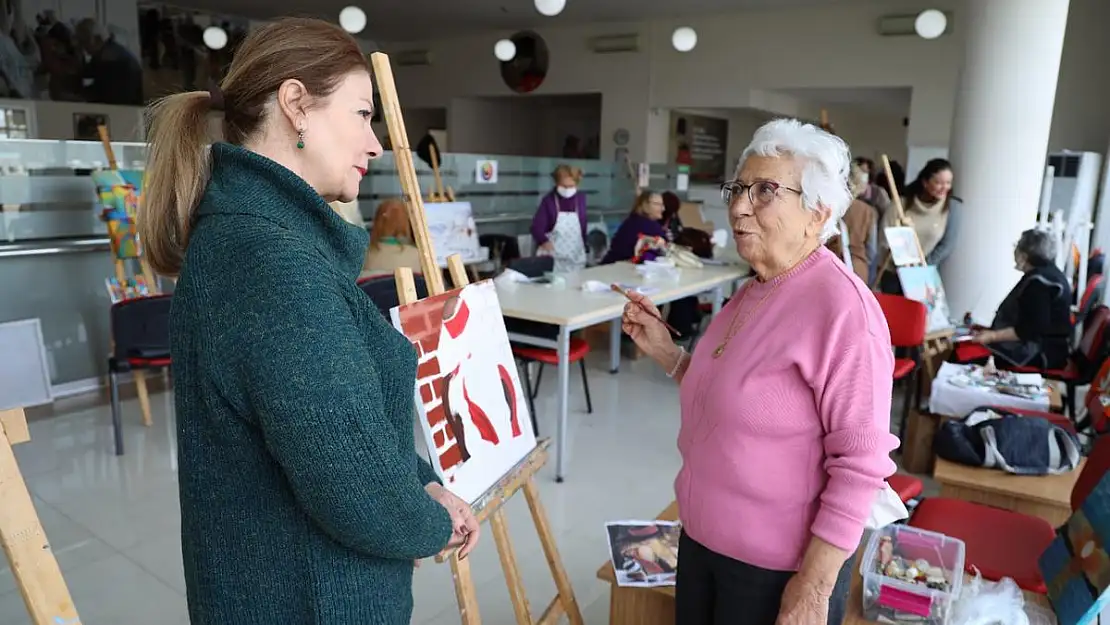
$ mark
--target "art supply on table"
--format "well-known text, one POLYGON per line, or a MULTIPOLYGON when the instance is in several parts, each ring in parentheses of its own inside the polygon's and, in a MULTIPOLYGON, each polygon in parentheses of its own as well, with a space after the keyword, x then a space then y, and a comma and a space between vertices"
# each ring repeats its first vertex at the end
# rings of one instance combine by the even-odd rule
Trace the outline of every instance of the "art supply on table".
POLYGON ((652 312, 642 301, 632 298, 629 292, 618 284, 612 284, 610 288, 614 291, 624 295, 630 301, 638 305, 644 312, 657 320, 661 323, 673 334, 677 337, 681 338, 682 334, 664 320, 660 314, 656 312, 652 312))

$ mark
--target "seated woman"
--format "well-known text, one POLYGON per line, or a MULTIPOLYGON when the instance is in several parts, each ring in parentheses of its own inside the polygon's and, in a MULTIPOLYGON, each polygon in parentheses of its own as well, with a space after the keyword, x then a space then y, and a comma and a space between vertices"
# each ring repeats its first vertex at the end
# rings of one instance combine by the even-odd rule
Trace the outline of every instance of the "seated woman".
MULTIPOLYGON (((647 190, 639 194, 630 214, 619 227, 613 237, 608 251, 602 260, 602 264, 633 260, 636 254, 636 247, 641 236, 656 237, 666 240, 666 232, 660 221, 663 217, 664 207, 662 195, 656 192, 647 190)), ((648 251, 641 257, 643 261, 653 259, 660 254, 655 251, 648 251)))
POLYGON ((1070 307, 1072 299, 1071 289, 1065 276, 1055 264, 1055 243, 1048 233, 1038 230, 1028 230, 1023 232, 1015 248, 1014 257, 1017 268, 1025 274, 1002 302, 989 329, 980 330, 973 335, 974 342, 987 346, 997 356, 996 361, 999 367, 1016 366, 1029 366, 1044 369, 1057 369, 1066 366, 1069 354, 1069 341, 1072 331, 1070 307))
POLYGON ((683 225, 678 215, 681 205, 681 200, 678 195, 671 191, 666 191, 661 194, 664 207, 664 211, 660 221, 662 225, 668 241, 673 242, 676 240, 683 229, 683 225))
POLYGON ((420 255, 415 245, 411 226, 404 201, 398 199, 387 199, 381 203, 376 211, 361 277, 373 275, 392 274, 398 267, 410 267, 415 272, 421 272, 420 255))

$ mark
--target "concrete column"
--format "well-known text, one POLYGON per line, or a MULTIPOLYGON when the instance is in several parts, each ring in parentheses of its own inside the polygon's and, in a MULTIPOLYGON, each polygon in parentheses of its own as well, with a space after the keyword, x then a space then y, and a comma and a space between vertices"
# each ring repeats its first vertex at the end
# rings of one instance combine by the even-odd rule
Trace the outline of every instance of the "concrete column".
POLYGON ((1035 226, 1070 0, 977 0, 963 4, 955 27, 963 32, 966 49, 959 82, 950 146, 950 158, 954 168, 954 190, 964 201, 961 226, 957 247, 941 267, 951 314, 958 318, 970 310, 978 321, 987 322, 1020 275, 1013 267, 1012 248, 1022 231, 1035 226))

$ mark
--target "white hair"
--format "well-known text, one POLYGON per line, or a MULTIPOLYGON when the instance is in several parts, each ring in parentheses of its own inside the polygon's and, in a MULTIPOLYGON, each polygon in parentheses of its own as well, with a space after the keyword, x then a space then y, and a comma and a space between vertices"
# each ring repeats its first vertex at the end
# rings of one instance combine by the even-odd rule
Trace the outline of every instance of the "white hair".
POLYGON ((848 183, 851 159, 849 147, 842 139, 811 124, 804 123, 796 119, 775 119, 757 129, 750 143, 740 156, 736 169, 737 176, 749 156, 755 155, 767 157, 788 157, 799 159, 803 165, 801 183, 801 196, 803 204, 808 210, 817 210, 821 205, 830 210, 831 215, 824 225, 820 236, 823 243, 839 232, 838 224, 848 209, 853 199, 848 183))

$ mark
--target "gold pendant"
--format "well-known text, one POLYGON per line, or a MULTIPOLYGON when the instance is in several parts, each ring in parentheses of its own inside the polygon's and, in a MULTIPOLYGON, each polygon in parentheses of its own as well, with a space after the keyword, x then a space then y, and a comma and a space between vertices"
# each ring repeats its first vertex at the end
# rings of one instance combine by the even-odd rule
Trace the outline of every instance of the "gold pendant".
POLYGON ((726 345, 722 344, 717 347, 713 353, 713 358, 718 358, 723 355, 726 345))

